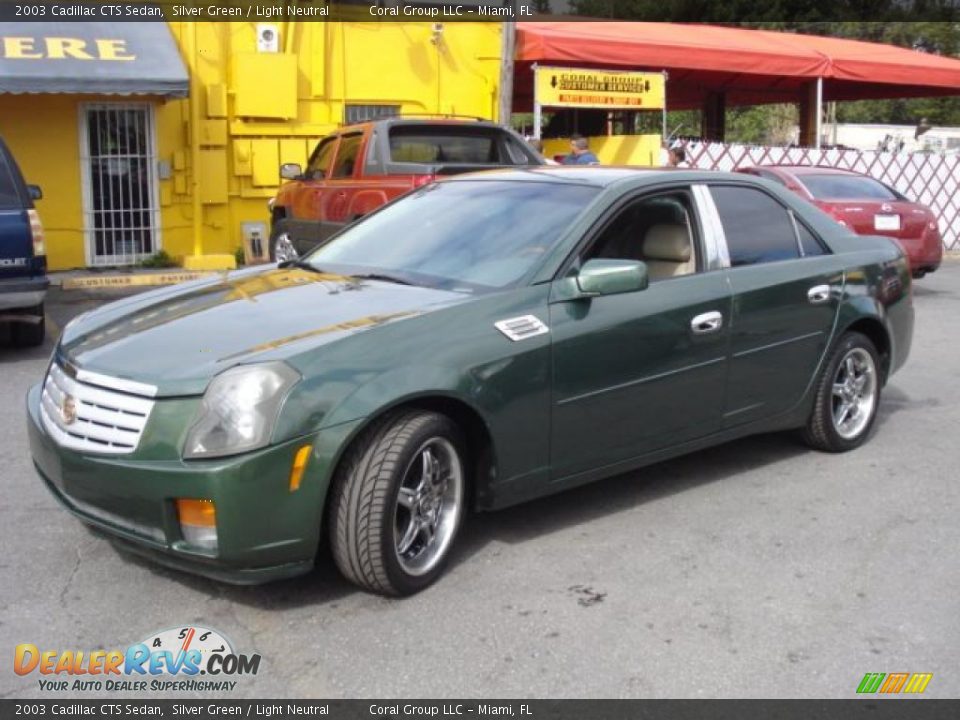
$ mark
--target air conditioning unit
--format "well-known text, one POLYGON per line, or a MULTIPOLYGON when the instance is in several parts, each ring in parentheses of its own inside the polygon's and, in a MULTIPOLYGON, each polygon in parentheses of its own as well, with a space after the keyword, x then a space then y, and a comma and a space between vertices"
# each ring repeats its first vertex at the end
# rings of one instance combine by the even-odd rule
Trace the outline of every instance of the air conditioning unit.
POLYGON ((265 53, 275 53, 279 52, 279 27, 275 24, 262 23, 256 25, 257 48, 258 52, 265 53))

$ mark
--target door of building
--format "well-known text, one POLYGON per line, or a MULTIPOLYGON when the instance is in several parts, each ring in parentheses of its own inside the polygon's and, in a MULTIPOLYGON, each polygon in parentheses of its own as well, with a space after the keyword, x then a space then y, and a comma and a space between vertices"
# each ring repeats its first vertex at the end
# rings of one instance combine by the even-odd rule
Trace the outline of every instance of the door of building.
POLYGON ((157 252, 160 247, 159 216, 157 209, 156 146, 153 107, 143 103, 84 104, 81 108, 80 130, 81 160, 86 257, 88 265, 131 265, 157 252))

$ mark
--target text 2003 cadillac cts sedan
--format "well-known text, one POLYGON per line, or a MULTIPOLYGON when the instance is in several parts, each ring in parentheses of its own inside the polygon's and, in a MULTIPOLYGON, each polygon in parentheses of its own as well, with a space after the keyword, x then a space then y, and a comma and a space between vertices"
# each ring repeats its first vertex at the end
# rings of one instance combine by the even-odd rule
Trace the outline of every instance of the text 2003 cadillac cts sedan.
POLYGON ((415 593, 439 576, 467 508, 496 509, 751 433, 799 427, 818 450, 845 451, 860 445, 871 431, 884 381, 904 363, 910 347, 913 319, 909 269, 900 249, 889 239, 854 236, 786 189, 743 175, 585 168, 538 168, 464 176, 423 187, 363 219, 294 265, 255 269, 133 297, 87 313, 65 329, 44 382, 28 394, 30 440, 36 466, 51 491, 79 518, 159 562, 232 582, 256 583, 309 571, 322 538, 327 538, 342 574, 368 590, 389 594, 415 593))

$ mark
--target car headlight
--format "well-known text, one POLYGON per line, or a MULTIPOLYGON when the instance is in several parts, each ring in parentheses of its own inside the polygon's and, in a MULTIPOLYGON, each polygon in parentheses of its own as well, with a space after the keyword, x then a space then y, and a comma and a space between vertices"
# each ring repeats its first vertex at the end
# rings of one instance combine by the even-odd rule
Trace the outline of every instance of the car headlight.
POLYGON ((216 376, 205 391, 198 417, 189 431, 184 449, 184 458, 206 458, 227 456, 260 448, 268 444, 282 402, 288 391, 300 378, 297 372, 281 361, 268 363, 234 367, 216 376))

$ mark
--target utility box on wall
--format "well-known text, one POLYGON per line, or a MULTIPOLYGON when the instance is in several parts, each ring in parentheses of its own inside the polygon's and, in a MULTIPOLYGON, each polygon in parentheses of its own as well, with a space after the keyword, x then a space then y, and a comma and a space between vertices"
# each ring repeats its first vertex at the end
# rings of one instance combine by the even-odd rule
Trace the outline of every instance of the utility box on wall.
POLYGON ((246 265, 250 265, 269 261, 268 234, 266 222, 257 221, 247 221, 241 223, 241 232, 246 265))
POLYGON ((236 53, 233 58, 233 83, 235 90, 235 115, 242 117, 279 119, 287 120, 297 118, 297 55, 282 53, 236 53))

